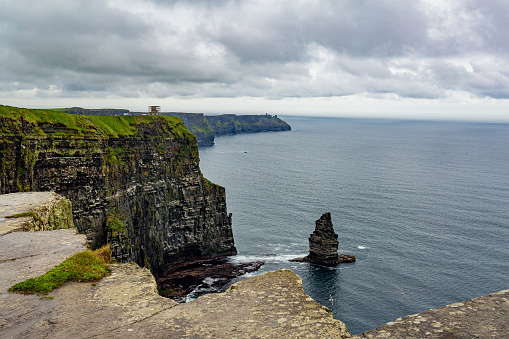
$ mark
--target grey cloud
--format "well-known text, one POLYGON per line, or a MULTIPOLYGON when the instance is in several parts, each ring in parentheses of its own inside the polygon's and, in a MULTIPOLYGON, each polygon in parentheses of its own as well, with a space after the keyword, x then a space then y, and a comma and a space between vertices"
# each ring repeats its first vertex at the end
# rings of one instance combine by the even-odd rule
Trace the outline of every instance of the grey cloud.
POLYGON ((128 13, 115 11, 102 2, 66 1, 23 1, 22 5, 12 6, 6 11, 2 11, 3 20, 9 23, 2 33, 7 48, 24 57, 27 62, 39 67, 45 67, 56 70, 72 70, 82 72, 93 71, 104 72, 106 68, 126 72, 121 66, 124 58, 140 58, 134 53, 134 48, 152 28, 128 13))
POLYGON ((426 23, 423 15, 414 5, 418 2, 400 1, 344 1, 297 2, 278 1, 268 8, 262 7, 252 8, 240 2, 215 10, 210 22, 206 24, 203 34, 208 34, 222 43, 244 61, 264 62, 271 61, 300 60, 305 52, 305 45, 312 43, 317 43, 349 55, 382 57, 401 54, 407 50, 415 49, 425 41, 426 23))
POLYGON ((38 88, 44 95, 69 96, 86 95, 213 97, 257 96, 274 98, 289 97, 338 96, 362 93, 393 93, 401 97, 442 98, 450 91, 464 91, 473 95, 500 98, 509 98, 509 68, 505 66, 509 44, 508 30, 509 2, 500 0, 471 0, 446 2, 394 0, 381 2, 372 0, 342 1, 232 1, 174 1, 154 0, 119 2, 70 0, 26 1, 6 1, 0 5, 0 92, 5 93, 38 88), (468 60, 472 60, 472 70, 463 66, 468 60), (476 62, 477 58, 488 61, 476 62))

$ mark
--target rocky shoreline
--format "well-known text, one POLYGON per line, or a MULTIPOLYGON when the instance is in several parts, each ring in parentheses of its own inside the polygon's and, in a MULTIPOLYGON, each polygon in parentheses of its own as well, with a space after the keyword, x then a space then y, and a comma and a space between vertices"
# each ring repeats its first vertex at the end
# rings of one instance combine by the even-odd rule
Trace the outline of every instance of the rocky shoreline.
POLYGON ((229 286, 234 278, 241 276, 248 273, 257 271, 264 263, 260 261, 245 263, 233 263, 229 262, 228 258, 215 258, 211 259, 206 259, 182 260, 168 265, 162 273, 156 277, 159 294, 165 297, 170 298, 178 302, 185 302, 188 295, 195 290, 200 290, 197 295, 214 292, 224 292, 229 286))

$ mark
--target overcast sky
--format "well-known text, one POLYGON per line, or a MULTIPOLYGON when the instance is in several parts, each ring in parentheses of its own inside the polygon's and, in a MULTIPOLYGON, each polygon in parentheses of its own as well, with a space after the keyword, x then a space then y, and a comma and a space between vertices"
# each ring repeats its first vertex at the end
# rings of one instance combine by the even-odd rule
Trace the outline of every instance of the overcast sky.
POLYGON ((114 107, 145 111, 148 105, 161 105, 163 111, 180 111, 214 113, 260 113, 332 116, 378 116, 412 118, 438 118, 496 121, 509 121, 509 0, 330 0, 260 0, 256 1, 226 0, 175 1, 163 0, 0 0, 0 104, 28 107, 50 107, 79 106, 89 108, 114 107))

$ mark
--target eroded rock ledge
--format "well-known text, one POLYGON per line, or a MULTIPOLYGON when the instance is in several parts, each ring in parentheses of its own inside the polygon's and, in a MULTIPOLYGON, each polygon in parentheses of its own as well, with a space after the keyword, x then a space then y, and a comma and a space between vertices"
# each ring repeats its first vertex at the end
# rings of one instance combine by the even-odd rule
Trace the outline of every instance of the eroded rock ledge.
POLYGON ((509 338, 509 289, 496 293, 426 311, 395 320, 381 326, 374 330, 368 331, 353 338, 367 338, 371 339, 382 338, 501 338, 509 338))
POLYGON ((116 259, 122 262, 134 261, 141 266, 150 267, 153 274, 157 274, 174 261, 183 258, 215 258, 236 254, 231 224, 231 215, 227 213, 225 189, 204 179, 199 167, 199 155, 196 139, 178 118, 167 116, 98 116, 72 115, 50 110, 26 109, 0 105, 0 194, 33 191, 53 191, 72 201, 74 223, 80 233, 85 234, 91 249, 109 243, 116 259))
POLYGON ((57 229, 74 228, 71 202, 67 199, 53 192, 26 192, 22 193, 3 194, 0 198, 0 236, 7 234, 14 231, 45 231, 57 229), (25 216, 21 216, 23 212, 25 216))

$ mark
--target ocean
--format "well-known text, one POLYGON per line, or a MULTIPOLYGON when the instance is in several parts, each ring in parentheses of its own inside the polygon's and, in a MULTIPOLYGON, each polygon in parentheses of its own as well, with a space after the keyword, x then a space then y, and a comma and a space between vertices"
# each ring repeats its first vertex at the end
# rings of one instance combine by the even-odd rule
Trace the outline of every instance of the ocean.
POLYGON ((200 148, 200 167, 206 178, 226 188, 228 211, 233 213, 233 231, 238 254, 232 261, 267 261, 261 270, 248 276, 288 267, 303 278, 304 291, 317 301, 331 309, 335 317, 343 321, 352 334, 360 333, 401 317, 509 288, 509 124, 485 124, 481 123, 297 117, 281 117, 292 126, 292 131, 246 134, 218 137, 215 146, 200 148), (330 268, 288 261, 308 254, 308 236, 314 231, 315 221, 325 212, 331 212, 335 231, 339 236, 339 252, 356 256, 357 262, 330 268))

